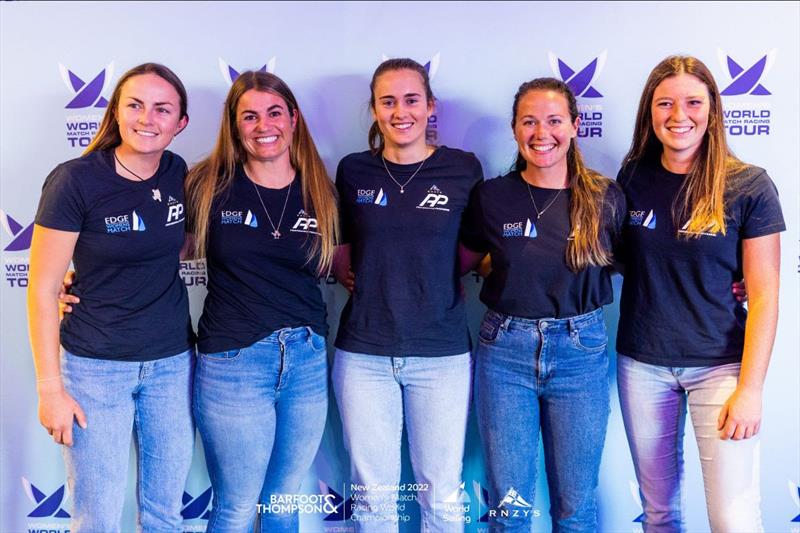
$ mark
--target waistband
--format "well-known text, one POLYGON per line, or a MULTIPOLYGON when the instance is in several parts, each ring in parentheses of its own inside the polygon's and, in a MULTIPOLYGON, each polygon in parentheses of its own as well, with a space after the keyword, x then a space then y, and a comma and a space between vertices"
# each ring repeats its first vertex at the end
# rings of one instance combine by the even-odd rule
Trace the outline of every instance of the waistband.
POLYGON ((549 318, 533 319, 508 315, 491 310, 487 310, 484 320, 495 322, 501 327, 505 329, 511 328, 516 329, 542 330, 545 329, 571 331, 583 328, 604 320, 602 306, 596 309, 587 313, 566 318, 549 318))

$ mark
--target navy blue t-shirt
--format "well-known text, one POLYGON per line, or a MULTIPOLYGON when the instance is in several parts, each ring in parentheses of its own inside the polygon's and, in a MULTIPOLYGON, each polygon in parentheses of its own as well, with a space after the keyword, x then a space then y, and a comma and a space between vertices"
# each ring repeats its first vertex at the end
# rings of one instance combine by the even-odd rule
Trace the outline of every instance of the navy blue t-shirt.
MULTIPOLYGON (((400 187, 391 180, 379 155, 364 152, 347 155, 338 166, 336 183, 339 194, 343 243, 351 243, 352 267, 355 277, 355 290, 343 309, 335 346, 346 351, 387 356, 446 356, 469 352, 470 342, 459 277, 457 255, 459 226, 472 188, 483 179, 481 164, 473 154, 443 146, 436 148, 401 195, 400 187)), ((420 163, 401 165, 386 161, 389 170, 399 183, 404 184, 418 168, 420 163)))
MULTIPOLYGON (((474 251, 491 255, 492 271, 483 284, 479 299, 489 308, 504 314, 532 319, 573 317, 592 311, 611 302, 613 295, 608 268, 590 266, 578 272, 571 271, 566 262, 566 249, 572 234, 569 215, 571 199, 571 189, 557 190, 528 186, 517 170, 506 175, 484 182, 472 195, 460 236, 464 245, 474 251), (539 210, 546 210, 539 219, 531 199, 531 194, 539 210)), ((625 214, 625 199, 621 189, 614 181, 608 180, 600 232, 601 243, 610 251, 619 237, 625 214)))
POLYGON ((76 274, 71 292, 82 300, 61 322, 60 343, 72 354, 91 358, 136 361, 154 360, 178 354, 190 348, 193 342, 187 292, 179 273, 179 256, 184 240, 184 203, 183 184, 187 169, 183 159, 167 150, 163 153, 157 173, 145 182, 128 180, 116 173, 112 150, 97 151, 57 166, 46 179, 35 222, 42 227, 80 233, 72 256, 76 274), (154 201, 152 190, 157 185, 163 201, 154 201))
POLYGON ((776 188, 763 169, 751 165, 728 177, 725 195, 726 233, 703 233, 697 237, 680 235, 688 220, 675 227, 671 209, 686 175, 668 172, 659 161, 644 161, 636 167, 631 165, 621 170, 618 179, 624 190, 628 201, 628 214, 624 228, 622 260, 625 266, 617 344, 617 352, 650 364, 681 367, 712 366, 741 361, 744 343, 746 311, 731 292, 731 283, 742 279, 742 241, 786 230, 776 188))
POLYGON ((210 224, 207 259, 208 292, 198 327, 198 350, 206 354, 246 347, 282 328, 308 326, 322 336, 327 335, 326 307, 322 299, 317 276, 318 257, 309 258, 309 250, 318 236, 316 219, 311 207, 304 209, 299 173, 289 187, 271 189, 255 185, 238 164, 231 187, 214 199, 210 224), (264 211, 265 206, 273 223, 277 225, 285 201, 286 205, 283 219, 278 227, 280 239, 273 238, 273 229, 264 211), (256 191, 257 186, 263 202, 263 207, 256 191))

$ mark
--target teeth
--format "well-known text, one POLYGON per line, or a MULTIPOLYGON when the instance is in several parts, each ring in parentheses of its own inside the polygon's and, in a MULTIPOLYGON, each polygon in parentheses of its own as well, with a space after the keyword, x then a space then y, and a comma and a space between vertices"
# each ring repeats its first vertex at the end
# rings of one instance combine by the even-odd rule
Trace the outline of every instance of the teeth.
POLYGON ((687 126, 685 127, 672 127, 668 128, 671 132, 676 133, 685 133, 691 130, 691 127, 687 126))
POLYGON ((398 124, 394 125, 395 128, 404 130, 410 128, 412 125, 412 123, 401 123, 403 124, 398 124))
POLYGON ((548 145, 542 146, 536 145, 532 146, 533 150, 537 152, 546 152, 552 150, 555 146, 555 144, 550 144, 552 145, 548 145))
POLYGON ((148 137, 154 137, 158 134, 151 132, 135 130, 138 135, 140 135, 148 137))
POLYGON ((265 144, 272 143, 276 141, 278 137, 276 136, 270 136, 266 137, 260 137, 255 139, 257 143, 261 144, 265 144))

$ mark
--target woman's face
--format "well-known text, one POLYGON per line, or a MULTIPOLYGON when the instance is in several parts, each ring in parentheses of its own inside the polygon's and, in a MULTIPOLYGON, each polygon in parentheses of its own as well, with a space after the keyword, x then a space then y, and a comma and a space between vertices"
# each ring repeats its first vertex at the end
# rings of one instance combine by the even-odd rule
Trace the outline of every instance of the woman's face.
POLYGON ((156 74, 148 73, 129 78, 121 89, 116 114, 122 144, 127 150, 141 154, 161 154, 175 137, 188 123, 188 116, 180 117, 181 107, 180 96, 171 84, 156 74))
POLYGON ((275 161, 284 157, 288 157, 297 120, 297 114, 289 112, 289 107, 284 99, 276 94, 269 92, 250 89, 241 96, 237 104, 236 115, 236 125, 239 138, 249 160, 262 161, 275 161))
POLYGON ((403 69, 384 72, 376 79, 373 96, 373 115, 384 138, 385 146, 392 148, 402 148, 419 145, 425 145, 425 133, 428 121, 434 110, 433 102, 427 100, 424 82, 421 76, 413 70, 403 69))
POLYGON ((519 152, 527 163, 528 168, 533 167, 541 169, 558 168, 563 167, 565 174, 567 169, 567 156, 572 140, 576 137, 580 119, 571 122, 567 98, 558 91, 545 89, 528 91, 519 100, 513 129, 519 152))
POLYGON ((708 127, 710 106, 710 96, 707 86, 695 76, 684 73, 664 79, 655 89, 651 106, 651 116, 654 133, 662 144, 665 155, 684 159, 694 157, 702 143, 708 127))

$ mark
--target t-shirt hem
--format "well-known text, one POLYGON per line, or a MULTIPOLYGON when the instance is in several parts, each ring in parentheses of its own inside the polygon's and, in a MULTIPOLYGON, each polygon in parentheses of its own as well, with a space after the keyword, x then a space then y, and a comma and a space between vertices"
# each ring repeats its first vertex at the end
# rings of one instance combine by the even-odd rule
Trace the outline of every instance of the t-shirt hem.
POLYGON ((694 367, 717 366, 734 363, 740 363, 742 359, 741 353, 733 354, 725 354, 713 357, 698 355, 682 356, 679 358, 665 358, 637 352, 633 350, 628 350, 622 347, 617 347, 617 351, 618 355, 626 356, 643 363, 652 365, 668 367, 694 367))
POLYGON ((278 328, 270 329, 250 337, 245 340, 228 344, 221 343, 216 345, 211 334, 208 339, 204 341, 198 341, 197 346, 197 351, 204 354, 211 354, 235 350, 239 350, 247 348, 281 329, 287 328, 310 327, 313 332, 327 339, 328 328, 322 328, 318 325, 312 324, 301 324, 292 326, 285 326, 278 328))
POLYGON ((444 357, 464 354, 470 352, 470 346, 466 342, 461 348, 437 350, 421 349, 417 347, 391 346, 380 346, 348 341, 341 341, 337 340, 334 344, 335 348, 348 352, 355 353, 387 357, 405 357, 409 356, 418 357, 444 357))
POLYGON ((173 348, 161 353, 142 355, 138 354, 132 355, 122 355, 111 357, 104 355, 94 354, 87 351, 82 348, 69 344, 71 343, 61 342, 63 348, 73 355, 84 358, 104 360, 112 360, 130 362, 145 362, 169 358, 183 353, 193 348, 193 345, 188 343, 182 348, 173 348))

